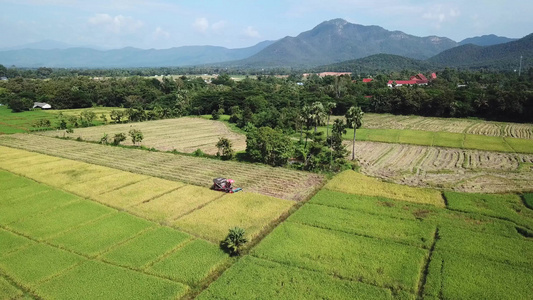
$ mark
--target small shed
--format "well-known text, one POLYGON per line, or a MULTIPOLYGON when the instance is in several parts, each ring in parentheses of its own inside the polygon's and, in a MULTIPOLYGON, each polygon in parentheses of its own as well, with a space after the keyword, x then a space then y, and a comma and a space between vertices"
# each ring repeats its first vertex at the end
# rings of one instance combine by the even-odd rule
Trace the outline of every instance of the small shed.
POLYGON ((50 104, 38 102, 34 102, 33 108, 50 109, 52 108, 50 104))

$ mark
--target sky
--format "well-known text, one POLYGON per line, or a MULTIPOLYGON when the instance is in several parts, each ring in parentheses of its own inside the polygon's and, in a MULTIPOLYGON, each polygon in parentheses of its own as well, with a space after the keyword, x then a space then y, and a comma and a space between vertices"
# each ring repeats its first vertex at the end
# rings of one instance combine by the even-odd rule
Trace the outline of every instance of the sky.
POLYGON ((0 49, 47 40, 53 40, 75 46, 87 46, 105 49, 128 47, 161 49, 191 45, 210 45, 237 48, 249 47, 265 40, 276 40, 288 36, 295 36, 314 27, 324 21, 339 18, 361 25, 377 25, 389 30, 398 30, 417 36, 435 36, 447 37, 458 42, 469 37, 492 34, 514 38, 520 38, 533 32, 533 1, 517 0, 350 0, 271 0, 265 1, 243 0, 88 0, 0 0, 0 49))

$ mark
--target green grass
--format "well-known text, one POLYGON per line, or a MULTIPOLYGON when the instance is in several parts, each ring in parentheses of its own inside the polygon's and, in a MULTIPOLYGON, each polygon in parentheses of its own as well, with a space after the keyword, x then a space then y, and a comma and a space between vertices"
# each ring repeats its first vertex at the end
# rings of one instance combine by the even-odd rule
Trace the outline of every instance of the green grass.
POLYGON ((435 146, 447 147, 458 148, 463 148, 464 134, 459 133, 441 132, 435 132, 433 136, 433 141, 432 145, 435 146))
POLYGON ((188 240, 190 236, 170 228, 164 227, 160 227, 153 230, 146 232, 130 241, 121 245, 102 256, 102 259, 116 264, 139 269, 188 240))
POLYGON ((434 250, 439 251, 446 252, 453 256, 457 255, 474 260, 481 258, 488 260, 516 266, 527 267, 533 269, 533 243, 525 238, 519 239, 515 239, 494 235, 490 235, 459 229, 449 226, 444 226, 439 229, 439 239, 434 250))
POLYGON ((2 249, 1 247, 0 257, 27 245, 28 245, 33 242, 28 239, 12 233, 8 231, 0 229, 0 238, 2 249))
POLYGON ((68 232, 50 240, 51 243, 74 251, 89 256, 94 256, 105 251, 112 246, 133 237, 142 231, 154 225, 148 221, 134 217, 125 213, 116 213, 97 222, 88 224, 68 232))
POLYGON ((323 205, 348 210, 365 212, 369 214, 389 217, 406 220, 410 220, 423 219, 441 212, 441 210, 432 205, 424 205, 407 202, 398 201, 388 198, 376 196, 368 196, 345 193, 323 189, 312 198, 309 203, 323 205))
POLYGON ((297 267, 333 274, 343 278, 383 287, 387 287, 411 293, 416 293, 421 269, 425 258, 427 254, 426 250, 378 239, 363 237, 336 231, 321 229, 290 222, 286 222, 279 226, 256 247, 252 251, 252 255, 265 259, 297 267))
POLYGON ((0 257, 0 268, 4 270, 19 284, 26 286, 33 286, 39 282, 84 261, 83 257, 52 247, 41 244, 36 244, 31 246, 4 256, 0 257))
POLYGON ((530 139, 521 139, 517 138, 505 137, 504 139, 507 144, 511 147, 517 152, 526 153, 531 153, 533 152, 532 147, 532 143, 530 139))
POLYGON ((427 278, 425 294, 428 298, 432 297, 442 299, 531 299, 531 269, 516 266, 480 258, 470 258, 444 252, 434 251, 432 259, 429 269, 429 274, 427 278))
POLYGON ((81 200, 44 213, 38 214, 30 218, 25 218, 20 221, 10 224, 9 227, 16 231, 28 236, 38 239, 45 239, 55 234, 65 231, 89 221, 114 212, 114 210, 96 203, 86 200, 81 200))
POLYGON ((523 195, 524 202, 526 206, 530 209, 533 209, 533 193, 527 193, 523 195))
POLYGON ((187 292, 188 287, 182 284, 159 278, 122 268, 94 261, 89 261, 58 276, 40 285, 36 289, 36 294, 45 299, 63 299, 67 300, 74 299, 137 299, 141 300, 148 299, 175 299, 179 298, 187 292))
POLYGON ((374 215, 354 210, 349 210, 330 207, 320 205, 308 204, 303 207, 293 214, 288 220, 290 221, 322 228, 335 230, 364 236, 368 236, 407 244, 428 249, 430 248, 435 230, 435 226, 417 221, 403 220, 397 220, 384 216, 374 215))
MULTIPOLYGON (((361 128, 356 130, 356 141, 368 141, 392 143, 412 144, 426 146, 435 146, 479 150, 505 152, 533 153, 533 139, 527 139, 509 138, 470 134, 461 133, 429 131, 406 129, 375 129, 361 128)), ((353 129, 347 129, 347 133, 343 135, 343 139, 351 141, 353 138, 353 129)), ((322 126, 317 129, 325 133, 326 127, 322 126)), ((299 137, 299 133, 293 135, 299 137)))
POLYGON ((36 110, 14 113, 10 109, 5 106, 0 106, 0 134, 4 134, 19 133, 28 132, 36 128, 33 126, 35 122, 42 119, 46 119, 51 121, 52 125, 57 124, 57 116, 42 110, 36 110))
POLYGON ((448 202, 448 207, 453 210, 464 212, 469 212, 497 218, 513 222, 519 225, 524 226, 530 229, 533 229, 533 211, 526 207, 518 195, 510 194, 472 194, 453 192, 445 192, 444 194, 448 202))
POLYGON ((36 184, 34 185, 14 190, 13 189, 6 192, 6 198, 0 200, 0 209, 2 212, 0 215, 0 223, 5 225, 21 219, 25 217, 45 212, 59 206, 67 204, 75 201, 79 201, 80 198, 64 192, 56 190, 50 190, 42 185, 36 184))
POLYGON ((396 184, 384 182, 374 178, 349 170, 347 170, 336 176, 325 185, 325 189, 346 193, 370 196, 379 196, 404 201, 427 204, 432 204, 438 207, 444 207, 444 202, 439 191, 430 189, 417 188, 396 184))
MULTIPOLYGON (((467 149, 473 149, 493 151, 506 152, 515 152, 505 141, 503 137, 498 137, 478 135, 474 135, 466 134, 465 136, 464 147, 467 149)), ((529 144, 533 146, 533 140, 523 140, 525 141, 529 141, 529 144)), ((527 153, 531 153, 532 149, 527 153)))
POLYGON ((211 299, 300 299, 304 298, 309 299, 392 299, 392 295, 390 290, 352 281, 342 280, 326 274, 297 268, 248 256, 240 260, 228 270, 197 298, 198 300, 211 299))
POLYGON ((1 277, 0 278, 0 298, 3 299, 19 299, 22 295, 23 297, 23 292, 18 289, 11 284, 5 279, 1 277))
POLYGON ((194 240, 162 260, 156 263, 147 270, 158 275, 170 278, 193 286, 198 284, 202 279, 206 277, 220 265, 224 263, 228 259, 228 255, 223 252, 218 246, 202 240, 194 240))

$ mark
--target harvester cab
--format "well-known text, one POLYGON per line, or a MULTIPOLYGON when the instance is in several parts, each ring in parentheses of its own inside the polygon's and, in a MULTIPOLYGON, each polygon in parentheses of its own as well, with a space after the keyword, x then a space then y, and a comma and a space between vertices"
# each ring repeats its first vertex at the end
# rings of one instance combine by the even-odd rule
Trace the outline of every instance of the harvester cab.
POLYGON ((213 184, 212 189, 216 190, 217 191, 222 191, 228 193, 234 193, 240 191, 242 191, 242 188, 234 188, 233 186, 234 180, 230 179, 222 178, 216 178, 214 179, 213 180, 213 184))

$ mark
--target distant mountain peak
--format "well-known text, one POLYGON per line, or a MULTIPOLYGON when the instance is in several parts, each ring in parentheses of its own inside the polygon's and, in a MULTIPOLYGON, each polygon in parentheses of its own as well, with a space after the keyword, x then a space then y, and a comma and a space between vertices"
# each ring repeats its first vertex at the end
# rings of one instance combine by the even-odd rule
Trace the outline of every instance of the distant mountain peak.
POLYGON ((516 39, 504 37, 502 36, 498 36, 494 34, 488 34, 490 35, 485 35, 464 39, 463 41, 459 42, 459 45, 474 44, 474 45, 483 46, 489 46, 506 43, 508 42, 515 41, 516 39))

